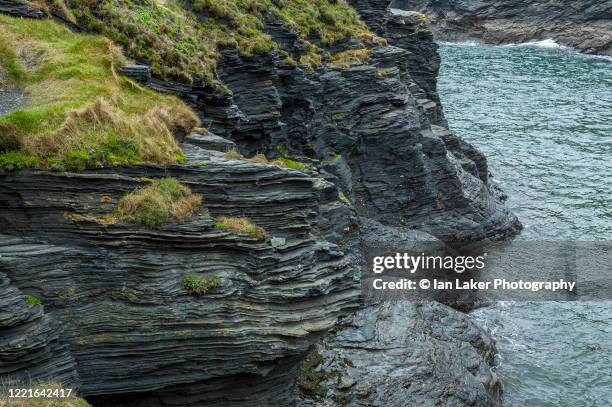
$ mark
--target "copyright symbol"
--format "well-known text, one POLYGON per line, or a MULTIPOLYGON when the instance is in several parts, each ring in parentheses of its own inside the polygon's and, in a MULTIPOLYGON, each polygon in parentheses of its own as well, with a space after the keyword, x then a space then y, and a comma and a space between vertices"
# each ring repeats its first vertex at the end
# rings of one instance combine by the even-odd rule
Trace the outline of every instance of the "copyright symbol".
POLYGON ((430 288, 430 281, 426 279, 422 279, 421 281, 420 279, 419 285, 421 289, 425 289, 426 290, 430 288))

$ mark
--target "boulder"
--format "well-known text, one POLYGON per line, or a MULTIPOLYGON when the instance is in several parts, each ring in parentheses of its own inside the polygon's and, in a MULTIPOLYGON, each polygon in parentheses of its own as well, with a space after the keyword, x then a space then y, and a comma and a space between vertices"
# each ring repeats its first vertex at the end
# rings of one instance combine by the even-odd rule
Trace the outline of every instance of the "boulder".
POLYGON ((385 303, 363 309, 342 320, 334 333, 315 346, 303 364, 297 390, 302 393, 300 406, 378 406, 382 407, 433 406, 445 407, 464 406, 490 407, 501 406, 502 385, 494 370, 494 356, 496 352, 494 341, 466 315, 440 304, 431 302, 421 303, 399 301, 385 303))

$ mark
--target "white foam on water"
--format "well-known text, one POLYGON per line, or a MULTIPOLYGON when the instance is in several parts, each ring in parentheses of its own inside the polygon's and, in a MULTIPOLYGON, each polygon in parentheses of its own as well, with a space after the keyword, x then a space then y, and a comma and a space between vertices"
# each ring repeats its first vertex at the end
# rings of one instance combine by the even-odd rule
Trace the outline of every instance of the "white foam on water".
POLYGON ((443 45, 460 46, 474 47, 475 46, 483 46, 484 44, 480 42, 472 40, 470 41, 457 42, 447 41, 438 41, 438 43, 443 45))
POLYGON ((546 40, 535 41, 531 41, 523 43, 513 43, 496 45, 492 44, 485 44, 485 43, 473 40, 461 42, 443 41, 438 41, 438 43, 442 45, 471 47, 480 46, 484 46, 497 47, 495 46, 510 48, 525 48, 529 47, 547 49, 557 49, 574 53, 582 57, 602 60, 612 62, 612 56, 582 53, 577 50, 567 46, 562 45, 551 39, 544 39, 546 40))
POLYGON ((523 43, 514 43, 503 45, 501 46, 508 47, 534 47, 552 49, 568 49, 568 47, 559 44, 552 39, 544 39, 546 40, 535 41, 531 41, 523 43))

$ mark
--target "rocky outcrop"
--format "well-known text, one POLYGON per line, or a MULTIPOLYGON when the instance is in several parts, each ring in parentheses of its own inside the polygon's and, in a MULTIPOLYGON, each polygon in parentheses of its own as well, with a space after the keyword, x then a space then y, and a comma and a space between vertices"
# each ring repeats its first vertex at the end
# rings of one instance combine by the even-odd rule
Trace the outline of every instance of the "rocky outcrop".
POLYGON ((501 381, 491 369, 496 351, 493 340, 464 314, 436 303, 417 303, 400 301, 366 308, 341 321, 337 332, 314 347, 313 354, 319 361, 318 365, 309 367, 310 384, 317 387, 319 397, 305 391, 301 406, 387 406, 392 407, 415 406, 468 406, 491 407, 501 405, 501 381))
MULTIPOLYGON (((22 340, 55 343, 60 335, 52 320, 57 320, 63 329, 62 347, 47 346, 40 357, 32 351, 27 354, 41 365, 31 368, 24 360, 0 367, 3 374, 18 376, 27 372, 34 380, 42 374, 63 377, 66 363, 46 363, 45 358, 65 360, 67 347, 75 361, 83 395, 115 395, 110 405, 120 405, 124 398, 116 395, 150 392, 183 384, 184 400, 172 397, 174 405, 202 405, 223 397, 230 404, 231 384, 240 378, 246 385, 260 388, 260 402, 291 399, 292 376, 273 374, 280 361, 301 355, 321 333, 334 325, 338 316, 355 307, 359 288, 358 270, 348 263, 339 247, 321 237, 317 230, 321 221, 319 206, 331 207, 350 221, 351 209, 337 201, 326 203, 317 179, 296 171, 241 161, 227 161, 221 154, 186 145, 187 166, 130 168, 93 171, 77 174, 30 171, 0 174, 0 223, 3 233, 20 239, 2 237, 0 269, 7 277, 2 281, 39 298, 44 306, 28 307, 15 288, 1 290, 4 299, 10 293, 9 314, 3 314, 2 340, 12 326, 30 321, 38 335, 23 334, 22 340), (205 207, 196 217, 154 230, 116 222, 109 217, 121 195, 147 182, 143 177, 157 178, 174 175, 204 197, 205 207), (244 215, 265 228, 270 238, 263 242, 247 235, 234 235, 216 228, 212 215, 244 215), (202 297, 192 296, 181 287, 181 278, 187 274, 221 277, 222 284, 202 297), (195 391, 215 387, 217 392, 195 391)), ((1 360, 10 359, 14 352, 0 346, 1 360)), ((342 238, 351 239, 350 231, 342 238)))
MULTIPOLYGON (((389 45, 372 47, 368 62, 338 66, 328 63, 316 69, 287 63, 282 52, 246 57, 228 49, 224 54, 216 75, 231 91, 222 91, 198 83, 187 85, 150 78, 142 66, 128 67, 127 73, 157 90, 177 94, 199 111, 207 130, 186 137, 183 150, 188 161, 183 165, 90 170, 79 174, 32 170, 0 173, 0 227, 2 231, 0 267, 14 302, 23 294, 35 295, 44 305, 36 307, 41 342, 49 359, 62 361, 47 368, 50 375, 79 378, 81 392, 99 406, 291 405, 294 401, 293 385, 300 357, 342 316, 352 312, 360 303, 360 243, 376 236, 398 236, 460 244, 486 239, 500 239, 518 232, 520 224, 491 185, 485 156, 448 130, 435 85, 440 62, 432 34, 417 14, 390 11, 388 1, 354 2, 374 31, 388 39, 389 45), (153 229, 120 223, 110 216, 121 196, 155 178, 174 176, 204 198, 203 208, 192 218, 153 229), (231 234, 215 227, 216 215, 245 216, 266 229, 269 239, 231 234), (263 152, 269 159, 290 158, 309 164, 300 171, 226 158, 222 152, 234 146, 247 156, 263 152), (187 274, 219 277, 222 284, 199 298, 182 289, 181 278, 187 274), (65 352, 74 359, 74 368, 69 368, 65 352)), ((416 346, 422 357, 415 362, 422 373, 414 379, 429 386, 428 400, 446 393, 451 402, 495 400, 495 377, 486 375, 492 346, 459 315, 435 304, 417 308, 386 305, 378 310, 369 308, 353 320, 357 330, 369 329, 365 321, 375 323, 403 314, 406 324, 397 324, 390 332, 400 335, 383 343, 370 336, 361 345, 382 349, 381 355, 395 345, 404 357, 416 346), (461 374, 460 386, 468 395, 452 390, 454 381, 441 378, 461 374), (442 333, 446 322, 461 325, 458 332, 442 333), (438 360, 426 359, 426 351, 444 351, 438 360)), ((349 353, 353 334, 323 342, 322 355, 340 351, 363 363, 355 379, 373 374, 376 351, 357 357, 349 353)), ((291 55, 300 56, 297 34, 270 16, 265 29, 291 55)), ((9 365, 3 372, 14 376, 41 371, 25 365, 9 365)), ((400 391, 398 400, 418 402, 420 396, 409 389, 400 391)), ((336 45, 335 52, 360 46, 357 40, 336 45)), ((391 388, 399 383, 387 375, 378 384, 391 388)), ((331 393, 358 397, 332 386, 331 393)), ((375 403, 381 396, 371 393, 365 399, 375 403)))
MULTIPOLYGON (((74 359, 67 345, 64 341, 64 332, 62 326, 51 316, 43 312, 43 307, 39 304, 27 302, 23 292, 11 284, 9 277, 0 271, 0 375, 3 385, 8 379, 17 383, 29 383, 32 378, 43 380, 51 379, 63 382, 70 386, 78 387, 79 380, 74 359)), ((11 245, 15 250, 25 252, 35 249, 17 239, 0 236, 0 263, 5 253, 4 249, 5 245, 11 245)))
POLYGON ((492 44, 515 43, 552 39, 560 44, 574 48, 583 52, 593 54, 612 55, 612 1, 586 0, 563 2, 552 0, 530 0, 526 1, 504 0, 487 1, 455 0, 393 0, 393 7, 406 10, 417 10, 425 14, 438 39, 451 41, 482 40, 492 44))
MULTIPOLYGON (((272 59, 255 58, 246 60, 235 54, 227 54, 220 68, 220 76, 234 94, 225 110, 238 119, 212 120, 207 124, 214 132, 232 139, 246 156, 262 151, 272 157, 281 153, 314 159, 322 164, 324 177, 337 185, 352 202, 360 216, 374 218, 387 224, 410 226, 434 235, 446 241, 474 241, 487 238, 498 239, 517 232, 520 228, 518 221, 492 193, 488 180, 488 171, 485 156, 448 131, 435 87, 435 77, 439 62, 431 32, 422 34, 429 39, 427 45, 413 46, 412 51, 394 46, 375 48, 367 64, 353 64, 347 68, 321 68, 309 74, 305 67, 289 67, 272 59), (429 66, 425 63, 429 52, 436 56, 429 66)), ((410 37, 416 45, 424 40, 406 35, 397 40, 406 46, 410 37)), ((416 28, 406 23, 409 31, 416 28)))

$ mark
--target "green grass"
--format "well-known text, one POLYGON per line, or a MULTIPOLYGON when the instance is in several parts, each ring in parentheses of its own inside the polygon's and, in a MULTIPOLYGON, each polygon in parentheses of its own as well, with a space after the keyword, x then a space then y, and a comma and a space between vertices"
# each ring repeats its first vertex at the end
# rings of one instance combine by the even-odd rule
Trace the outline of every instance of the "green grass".
POLYGON ((297 170, 302 171, 312 170, 312 167, 310 165, 293 160, 285 156, 277 158, 277 161, 285 168, 297 170))
POLYGON ((42 305, 42 301, 37 297, 32 295, 25 295, 24 297, 26 302, 29 304, 34 305, 42 305))
POLYGON ((345 194, 341 191, 339 191, 338 196, 341 202, 343 202, 345 205, 350 206, 350 201, 345 194))
POLYGON ((222 279, 218 275, 214 275, 209 277, 202 277, 191 274, 183 276, 182 280, 181 285, 184 290, 193 295, 200 296, 204 295, 212 289, 217 287, 221 285, 222 279))
POLYGON ((138 189, 124 196, 119 202, 115 214, 121 221, 138 224, 150 227, 158 227, 164 225, 171 219, 183 219, 192 216, 194 211, 202 204, 202 197, 197 194, 193 194, 189 188, 173 178, 165 178, 157 180, 153 180, 150 186, 138 189))
MULTIPOLYGON (((190 83, 197 79, 223 87, 215 80, 215 69, 222 50, 226 48, 236 48, 245 56, 266 53, 279 47, 265 31, 264 22, 266 13, 273 13, 290 29, 297 29, 300 33, 300 39, 309 49, 299 62, 313 67, 321 64, 324 52, 318 45, 329 47, 350 38, 371 42, 379 42, 345 0, 165 0, 120 0, 108 1, 86 0, 65 0, 66 18, 79 22, 90 30, 107 36, 123 46, 131 57, 142 59, 150 63, 154 74, 163 78, 171 78, 190 83)), ((57 4, 59 0, 45 0, 50 8, 57 4)), ((287 63, 295 63, 288 55, 287 63)))
POLYGON ((260 240, 266 239, 267 233, 265 229, 252 223, 251 220, 245 217, 234 217, 220 216, 216 218, 216 223, 215 225, 217 229, 230 232, 236 234, 248 235, 256 238, 260 240))
POLYGON ((143 88, 128 79, 117 75, 116 70, 125 61, 119 49, 103 36, 77 34, 62 25, 49 20, 21 19, 0 15, 0 63, 7 70, 10 84, 19 87, 29 95, 28 103, 17 111, 0 117, 0 164, 3 168, 14 169, 38 166, 62 170, 81 170, 85 168, 146 163, 170 164, 180 162, 183 156, 173 136, 173 132, 187 132, 197 125, 198 120, 194 113, 178 99, 143 88))

